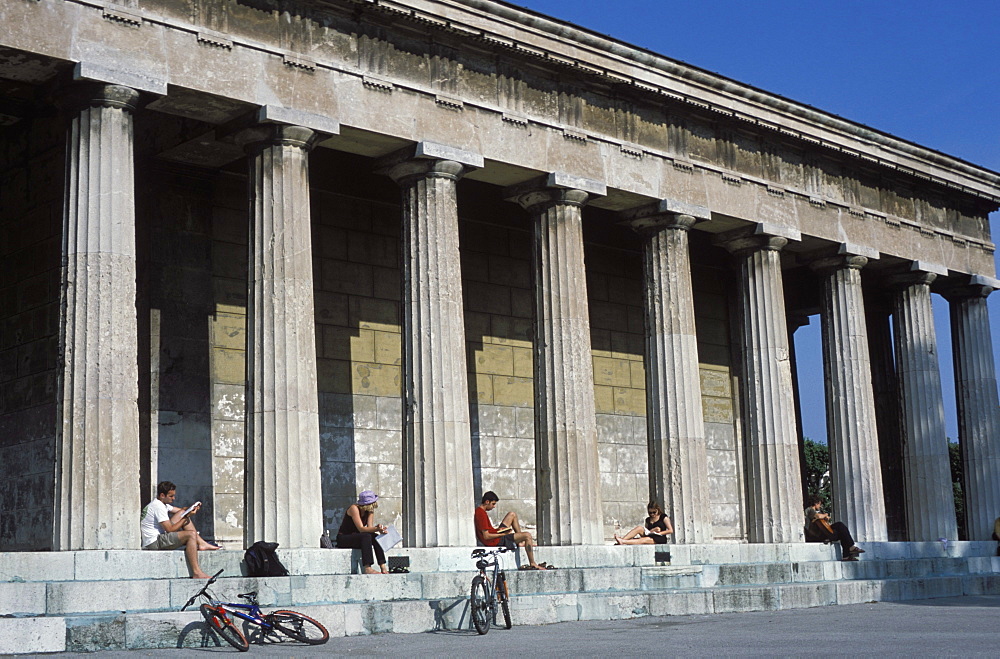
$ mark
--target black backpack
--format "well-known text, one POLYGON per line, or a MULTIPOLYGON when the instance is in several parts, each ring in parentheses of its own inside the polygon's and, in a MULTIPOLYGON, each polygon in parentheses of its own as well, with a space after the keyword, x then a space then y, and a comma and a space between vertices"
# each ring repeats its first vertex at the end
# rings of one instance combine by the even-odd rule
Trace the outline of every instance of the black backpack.
POLYGON ((278 558, 276 551, 278 543, 258 541, 246 550, 244 559, 247 569, 247 576, 254 577, 288 576, 288 571, 278 558))

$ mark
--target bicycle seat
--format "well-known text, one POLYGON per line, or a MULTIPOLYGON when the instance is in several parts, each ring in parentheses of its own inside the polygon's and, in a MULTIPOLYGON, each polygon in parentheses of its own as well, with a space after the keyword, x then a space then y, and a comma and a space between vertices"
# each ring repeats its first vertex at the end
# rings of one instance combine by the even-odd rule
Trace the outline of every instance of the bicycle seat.
POLYGON ((249 593, 238 594, 239 598, 250 600, 255 600, 257 595, 257 591, 247 592, 249 593))
POLYGON ((476 548, 478 549, 474 549, 471 555, 472 558, 476 558, 484 556, 486 552, 485 549, 481 548, 476 548))

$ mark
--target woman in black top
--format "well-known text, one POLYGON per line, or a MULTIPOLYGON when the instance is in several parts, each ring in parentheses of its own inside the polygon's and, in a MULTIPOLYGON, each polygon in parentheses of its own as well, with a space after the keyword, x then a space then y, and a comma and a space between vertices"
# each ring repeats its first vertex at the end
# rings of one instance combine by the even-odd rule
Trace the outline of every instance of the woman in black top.
POLYGON ((345 513, 336 541, 339 548, 354 548, 361 549, 363 570, 365 574, 376 574, 380 573, 373 566, 377 560, 382 574, 389 574, 384 551, 376 539, 378 535, 386 532, 387 526, 373 524, 374 511, 378 506, 377 501, 378 497, 372 490, 366 490, 360 493, 358 502, 349 506, 345 513))
POLYGON ((621 537, 615 534, 615 544, 621 545, 646 544, 663 544, 667 542, 668 536, 674 532, 670 519, 663 514, 662 507, 656 502, 651 501, 646 508, 650 517, 646 518, 644 526, 637 526, 621 537))

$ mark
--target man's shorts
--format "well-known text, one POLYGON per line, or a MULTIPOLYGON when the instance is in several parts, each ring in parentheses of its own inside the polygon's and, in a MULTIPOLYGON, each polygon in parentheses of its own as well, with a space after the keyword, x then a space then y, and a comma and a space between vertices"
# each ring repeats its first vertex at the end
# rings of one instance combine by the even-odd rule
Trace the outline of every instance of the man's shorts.
POLYGON ((142 550, 170 550, 182 547, 186 544, 185 541, 181 540, 178 532, 165 533, 160 534, 155 541, 143 547, 142 550))
POLYGON ((506 548, 511 551, 514 551, 516 547, 516 543, 514 539, 514 533, 510 533, 502 536, 500 539, 501 540, 500 545, 506 548))

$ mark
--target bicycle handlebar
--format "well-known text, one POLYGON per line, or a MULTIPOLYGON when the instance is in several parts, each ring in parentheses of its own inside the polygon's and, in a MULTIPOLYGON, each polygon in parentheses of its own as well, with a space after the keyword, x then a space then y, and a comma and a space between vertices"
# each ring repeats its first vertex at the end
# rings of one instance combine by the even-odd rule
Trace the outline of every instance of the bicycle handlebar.
POLYGON ((224 571, 224 569, 220 569, 217 573, 210 578, 205 584, 202 589, 192 596, 182 608, 182 611, 193 604, 197 599, 203 595, 207 597, 207 590, 209 586, 211 586, 224 571))
POLYGON ((510 551, 507 547, 501 546, 492 549, 480 548, 482 547, 474 549, 470 557, 471 558, 477 558, 482 557, 488 554, 493 555, 497 555, 505 552, 510 551))

